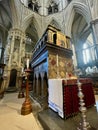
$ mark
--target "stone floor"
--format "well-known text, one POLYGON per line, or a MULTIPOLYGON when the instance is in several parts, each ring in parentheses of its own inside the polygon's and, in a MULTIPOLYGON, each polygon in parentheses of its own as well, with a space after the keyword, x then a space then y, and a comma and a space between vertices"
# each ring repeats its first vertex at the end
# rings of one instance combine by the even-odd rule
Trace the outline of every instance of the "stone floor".
MULTIPOLYGON (((33 109, 32 113, 25 116, 21 115, 21 111, 22 103, 23 103, 25 99, 24 98, 20 99, 16 97, 18 97, 18 93, 5 93, 4 96, 4 98, 0 100, 0 130, 77 130, 77 127, 79 123, 81 120, 81 114, 79 114, 73 117, 66 119, 65 120, 60 118, 57 113, 56 113, 50 109, 47 109, 43 111, 40 105, 34 99, 32 102, 32 107, 33 109)), ((87 120, 90 124, 92 126, 98 130, 98 95, 95 96, 96 100, 96 105, 93 107, 88 109, 87 114, 87 120)))
POLYGON ((43 130, 43 129, 38 120, 37 119, 37 114, 41 109, 39 104, 34 101, 32 103, 33 110, 31 114, 25 115, 26 116, 21 115, 21 111, 22 103, 26 100, 23 98, 18 98, 18 93, 5 93, 3 98, 1 99, 0 100, 0 130, 43 130))
MULTIPOLYGON (((62 119, 58 116, 59 115, 50 109, 46 109, 48 110, 41 111, 38 115, 38 118, 45 130, 77 130, 78 127, 81 120, 81 113, 79 113, 76 115, 67 119, 62 119)), ((87 118, 87 123, 88 121, 90 125, 93 129, 91 130, 96 130, 94 129, 98 130, 98 95, 96 95, 95 98, 96 98, 96 102, 95 106, 92 107, 88 109, 86 114, 87 118)))
MULTIPOLYGON (((39 111, 38 118, 42 125, 45 130, 78 130, 76 129, 81 130, 79 129, 78 128, 81 121, 81 113, 79 113, 76 115, 67 119, 61 119, 61 117, 59 117, 57 113, 50 109, 45 110, 40 112, 39 111)), ((87 109, 87 114, 86 112, 87 120, 87 121, 90 125, 92 129, 88 129, 91 130, 96 130, 94 129, 98 130, 98 95, 95 95, 96 103, 95 105, 87 109)))
MULTIPOLYGON (((79 123, 81 120, 81 114, 79 114, 73 117, 71 117, 67 119, 64 119, 66 120, 60 118, 57 114, 58 113, 53 112, 51 109, 47 109, 49 110, 46 110, 42 112, 40 112, 38 117, 39 119, 39 120, 43 126, 45 130, 77 130, 77 128, 79 124, 79 123)), ((98 114, 97 116, 95 107, 91 108, 90 108, 87 113, 87 120, 92 127, 95 128, 97 129, 95 130, 98 130, 98 114)))

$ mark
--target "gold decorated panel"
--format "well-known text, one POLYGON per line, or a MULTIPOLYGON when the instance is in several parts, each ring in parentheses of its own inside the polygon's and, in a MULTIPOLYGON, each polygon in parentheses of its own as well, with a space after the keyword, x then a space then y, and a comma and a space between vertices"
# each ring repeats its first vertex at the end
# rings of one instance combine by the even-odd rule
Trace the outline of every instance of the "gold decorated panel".
POLYGON ((49 54, 49 58, 48 65, 49 65, 48 68, 49 66, 48 71, 48 76, 50 79, 53 78, 58 78, 58 77, 62 78, 66 78, 67 74, 66 76, 67 73, 70 77, 70 74, 72 77, 73 73, 73 63, 72 59, 59 56, 51 54, 49 54))

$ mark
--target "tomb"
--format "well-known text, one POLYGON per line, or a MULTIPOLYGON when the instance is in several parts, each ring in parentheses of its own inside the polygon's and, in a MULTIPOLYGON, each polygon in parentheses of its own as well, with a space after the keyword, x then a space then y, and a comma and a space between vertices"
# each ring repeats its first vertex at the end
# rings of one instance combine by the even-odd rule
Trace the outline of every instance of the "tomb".
MULTIPOLYGON (((72 56, 72 51, 70 42, 70 38, 66 36, 58 29, 50 25, 49 25, 45 32, 41 38, 36 44, 33 50, 33 53, 31 61, 31 67, 33 71, 33 86, 31 94, 31 98, 32 97, 40 103, 43 108, 43 109, 50 108, 59 114, 62 118, 66 118, 70 116, 79 112, 79 101, 78 94, 77 77, 74 76, 74 70, 72 56)), ((92 82, 91 80, 86 78, 81 78, 83 79, 79 79, 82 84, 83 93, 85 98, 85 102, 86 108, 95 104, 95 100, 93 91, 92 82)))
POLYGON ((49 106, 48 105, 48 79, 56 79, 61 78, 59 79, 66 78, 67 78, 73 75, 74 73, 72 57, 72 51, 70 42, 70 38, 69 37, 64 35, 61 31, 53 26, 49 25, 46 30, 45 32, 36 44, 32 52, 33 53, 31 61, 31 67, 33 71, 33 88, 31 96, 32 96, 45 107, 49 106))

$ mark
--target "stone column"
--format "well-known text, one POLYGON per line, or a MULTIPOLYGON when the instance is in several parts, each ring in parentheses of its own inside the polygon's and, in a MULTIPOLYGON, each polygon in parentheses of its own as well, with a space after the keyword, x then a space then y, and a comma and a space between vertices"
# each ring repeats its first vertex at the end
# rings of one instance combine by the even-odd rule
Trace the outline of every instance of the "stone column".
POLYGON ((32 9, 34 12, 34 2, 32 5, 32 9))
POLYGON ((97 19, 91 22, 92 31, 94 32, 92 33, 93 35, 94 42, 96 54, 97 54, 97 60, 98 58, 98 19, 97 19))
POLYGON ((20 41, 20 45, 19 52, 19 65, 21 68, 21 53, 23 40, 21 37, 20 41))
POLYGON ((59 11, 62 11, 63 7, 63 2, 64 1, 60 0, 59 5, 58 4, 59 11))
POLYGON ((41 96, 44 97, 44 73, 46 72, 41 72, 41 96))
POLYGON ((74 57, 73 60, 74 58, 73 63, 76 68, 77 66, 77 62, 75 50, 75 46, 72 44, 73 57, 74 57))
POLYGON ((76 57, 78 62, 78 66, 82 66, 84 62, 83 61, 83 53, 82 48, 83 50, 83 43, 82 45, 83 41, 80 39, 79 41, 79 38, 75 47, 76 53, 76 57), (80 58, 81 56, 81 60, 80 58), (80 48, 82 49, 79 49, 80 48))
POLYGON ((14 49, 15 36, 14 35, 10 37, 10 52, 8 64, 8 69, 11 65, 12 54, 14 49))
POLYGON ((11 47, 9 61, 8 66, 11 66, 12 65, 12 61, 13 59, 12 58, 15 46, 15 39, 19 39, 19 48, 18 46, 19 49, 18 57, 19 56, 18 60, 19 58, 17 66, 19 68, 21 68, 21 59, 23 55, 22 53, 23 49, 25 52, 25 46, 23 45, 25 41, 25 33, 18 29, 13 29, 9 32, 9 36, 11 40, 9 41, 11 41, 10 44, 10 49, 11 47))
POLYGON ((44 16, 48 15, 48 9, 45 7, 43 7, 43 12, 44 16))
POLYGON ((44 16, 48 15, 48 8, 42 6, 40 7, 39 8, 39 13, 40 15, 44 15, 44 16))
POLYGON ((22 62, 24 61, 22 61, 25 56, 25 41, 24 37, 21 37, 20 43, 19 54, 19 64, 20 68, 23 67, 24 67, 22 62))
POLYGON ((42 15, 43 15, 44 11, 42 5, 39 9, 39 14, 42 15))
POLYGON ((21 54, 23 47, 25 50, 25 46, 23 46, 23 42, 25 38, 25 33, 23 32, 19 29, 14 29, 14 28, 10 30, 9 33, 8 40, 9 38, 9 43, 8 43, 10 51, 9 50, 8 60, 8 64, 6 64, 6 67, 8 79, 7 83, 8 82, 7 84, 9 84, 10 75, 10 71, 13 69, 16 69, 17 71, 16 85, 14 86, 19 87, 18 82, 19 77, 20 75, 20 71, 22 67, 21 64, 21 60, 22 54, 21 54), (15 42, 16 42, 16 39, 20 40, 18 42, 19 46, 17 46, 15 42), (17 50, 15 54, 14 52, 14 48, 15 48, 20 51, 17 52, 17 50), (15 56, 14 58, 12 57, 15 56))

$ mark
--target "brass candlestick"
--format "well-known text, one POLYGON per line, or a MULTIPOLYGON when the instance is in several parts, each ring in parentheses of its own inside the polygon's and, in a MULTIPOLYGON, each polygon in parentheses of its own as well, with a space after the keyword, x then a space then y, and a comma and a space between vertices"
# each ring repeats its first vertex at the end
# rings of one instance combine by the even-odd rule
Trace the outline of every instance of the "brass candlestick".
POLYGON ((77 130, 96 130, 96 129, 90 126, 89 122, 87 122, 86 116, 86 112, 87 110, 85 106, 84 100, 83 99, 84 95, 83 95, 81 87, 82 83, 79 82, 79 79, 77 83, 78 87, 78 96, 80 100, 80 104, 79 102, 80 106, 80 108, 79 109, 82 115, 82 121, 80 122, 78 127, 77 130))
POLYGON ((28 84, 29 78, 28 80, 29 76, 29 75, 31 71, 30 69, 26 69, 25 71, 26 75, 26 95, 24 103, 22 105, 21 111, 21 115, 26 115, 31 113, 32 111, 32 106, 29 96, 29 82, 28 84))

